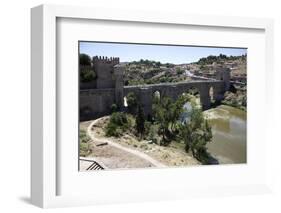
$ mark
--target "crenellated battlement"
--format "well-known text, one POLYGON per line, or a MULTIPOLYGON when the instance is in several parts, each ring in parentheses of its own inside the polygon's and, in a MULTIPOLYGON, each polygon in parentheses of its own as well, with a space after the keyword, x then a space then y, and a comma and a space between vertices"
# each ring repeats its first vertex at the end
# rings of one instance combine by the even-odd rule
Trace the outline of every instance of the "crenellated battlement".
POLYGON ((111 57, 99 56, 95 56, 94 58, 93 56, 92 62, 93 60, 93 64, 101 63, 102 64, 109 64, 113 66, 120 63, 120 61, 119 57, 111 57))
POLYGON ((118 57, 110 57, 100 56, 96 56, 92 58, 92 64, 95 71, 97 75, 97 81, 96 79, 97 84, 96 84, 98 89, 101 88, 114 88, 115 86, 114 66, 116 66, 120 61, 118 57))

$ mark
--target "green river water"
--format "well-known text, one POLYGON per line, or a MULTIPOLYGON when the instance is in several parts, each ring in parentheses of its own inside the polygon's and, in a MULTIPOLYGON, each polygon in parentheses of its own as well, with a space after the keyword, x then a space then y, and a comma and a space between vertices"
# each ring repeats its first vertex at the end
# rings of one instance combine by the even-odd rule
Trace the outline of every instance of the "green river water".
POLYGON ((213 138, 212 142, 208 144, 208 151, 214 158, 218 160, 220 164, 239 163, 246 163, 247 153, 246 147, 247 147, 246 139, 247 131, 246 116, 246 112, 236 108, 224 105, 222 105, 215 108, 213 108, 204 112, 211 124, 213 133, 213 138))

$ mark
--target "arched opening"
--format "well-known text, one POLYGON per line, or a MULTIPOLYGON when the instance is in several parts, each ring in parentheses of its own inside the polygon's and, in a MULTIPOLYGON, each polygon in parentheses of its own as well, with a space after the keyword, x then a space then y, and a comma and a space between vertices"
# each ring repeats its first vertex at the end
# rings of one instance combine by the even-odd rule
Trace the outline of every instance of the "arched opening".
POLYGON ((160 91, 157 90, 153 92, 153 98, 152 96, 153 103, 157 103, 161 101, 161 95, 160 91))
POLYGON ((184 102, 183 109, 184 107, 184 111, 180 116, 180 121, 183 122, 188 122, 190 118, 193 107, 197 107, 199 108, 201 107, 200 96, 199 90, 196 88, 192 87, 184 91, 179 97, 184 98, 185 104, 184 102))
POLYGON ((186 95, 190 96, 191 100, 196 104, 199 106, 201 102, 200 101, 200 93, 198 89, 194 87, 192 87, 187 90, 185 92, 186 95))
POLYGON ((123 106, 127 108, 128 106, 127 99, 126 95, 123 99, 123 106))
POLYGON ((214 96, 214 88, 211 86, 209 90, 209 94, 211 103, 213 103, 215 101, 214 96))
POLYGON ((123 103, 124 109, 128 112, 132 114, 135 114, 136 113, 136 109, 138 104, 138 100, 136 94, 133 92, 129 92, 128 94, 123 97, 123 103))

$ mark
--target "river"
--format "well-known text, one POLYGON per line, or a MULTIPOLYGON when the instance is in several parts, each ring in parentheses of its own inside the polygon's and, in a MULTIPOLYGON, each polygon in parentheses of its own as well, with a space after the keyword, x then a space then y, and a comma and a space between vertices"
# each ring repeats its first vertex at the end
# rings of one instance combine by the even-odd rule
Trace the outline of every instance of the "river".
POLYGON ((207 145, 209 153, 218 160, 220 164, 241 163, 246 163, 247 152, 246 147, 246 137, 247 131, 246 116, 246 112, 236 108, 224 105, 222 105, 215 108, 209 109, 211 110, 204 111, 204 115, 208 118, 212 126, 213 138, 212 142, 207 145))

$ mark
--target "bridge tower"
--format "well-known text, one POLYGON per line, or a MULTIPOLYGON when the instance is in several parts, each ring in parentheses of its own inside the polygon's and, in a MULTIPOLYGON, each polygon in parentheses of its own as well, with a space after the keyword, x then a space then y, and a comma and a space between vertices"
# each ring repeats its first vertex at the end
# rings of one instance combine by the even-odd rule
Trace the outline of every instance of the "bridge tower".
POLYGON ((102 56, 95 56, 92 61, 94 69, 97 75, 96 86, 97 89, 113 88, 115 87, 114 72, 114 66, 118 64, 119 64, 119 58, 114 58, 112 57, 110 58, 102 56))
POLYGON ((222 66, 217 66, 216 69, 216 79, 219 80, 224 81, 225 85, 225 91, 228 91, 230 87, 230 69, 228 68, 226 68, 222 66))

